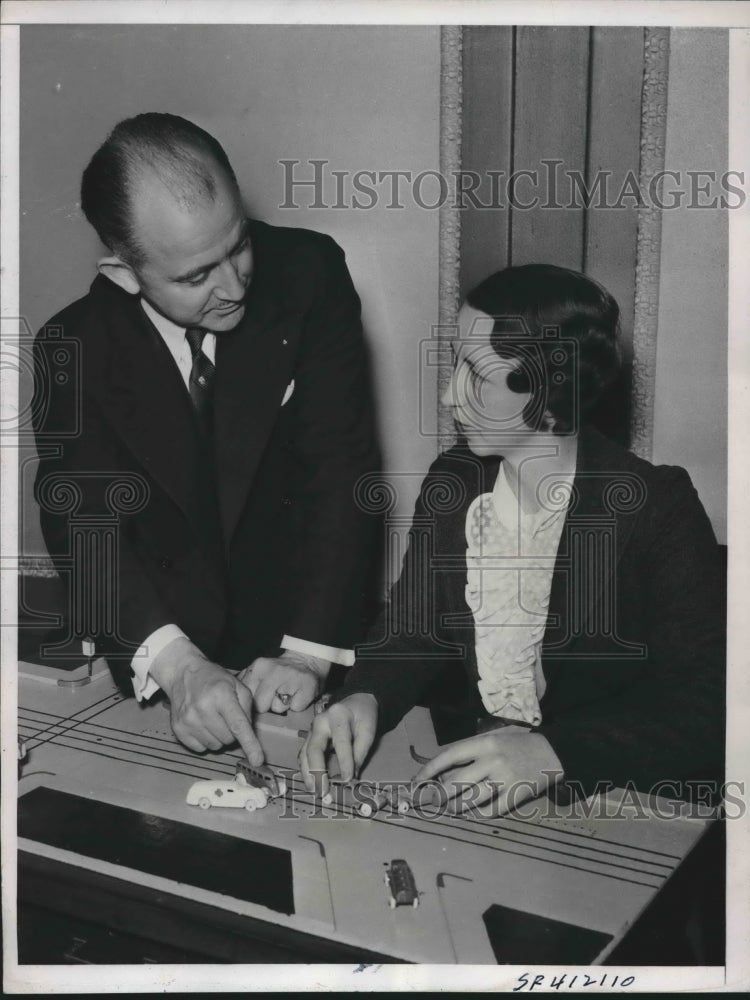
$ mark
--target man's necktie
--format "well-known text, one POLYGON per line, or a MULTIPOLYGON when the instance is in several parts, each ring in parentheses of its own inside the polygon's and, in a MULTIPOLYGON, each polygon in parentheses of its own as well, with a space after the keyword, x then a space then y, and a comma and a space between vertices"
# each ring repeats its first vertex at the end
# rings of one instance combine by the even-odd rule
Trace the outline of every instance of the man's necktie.
POLYGON ((188 328, 185 333, 186 341, 190 347, 193 361, 189 379, 189 391, 193 404, 202 423, 207 430, 210 428, 212 413, 212 382, 215 371, 215 366, 202 351, 201 347, 206 331, 198 328, 188 328))

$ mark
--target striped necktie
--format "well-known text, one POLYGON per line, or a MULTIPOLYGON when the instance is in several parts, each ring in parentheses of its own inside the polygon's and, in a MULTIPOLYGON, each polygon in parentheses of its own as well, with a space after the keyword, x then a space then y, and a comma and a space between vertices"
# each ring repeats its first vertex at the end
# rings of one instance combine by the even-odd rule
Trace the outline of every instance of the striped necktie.
POLYGON ((189 379, 189 392, 197 414, 205 426, 210 426, 212 411, 212 382, 215 371, 215 366, 208 358, 201 348, 206 331, 198 328, 188 328, 184 334, 191 351, 193 361, 189 379))

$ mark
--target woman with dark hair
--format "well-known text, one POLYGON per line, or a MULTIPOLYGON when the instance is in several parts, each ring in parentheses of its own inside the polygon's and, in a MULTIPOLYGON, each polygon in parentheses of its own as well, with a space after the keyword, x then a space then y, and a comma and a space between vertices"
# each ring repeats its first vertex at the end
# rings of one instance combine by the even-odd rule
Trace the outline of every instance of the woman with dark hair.
POLYGON ((307 786, 325 792, 325 752, 331 742, 346 781, 359 769, 377 735, 392 728, 411 707, 463 677, 463 693, 453 713, 460 735, 415 775, 416 782, 441 777, 448 798, 474 805, 491 802, 499 813, 547 790, 556 796, 587 795, 608 785, 689 798, 694 782, 722 780, 724 711, 722 582, 719 555, 711 524, 684 469, 650 465, 606 439, 586 423, 586 415, 614 380, 618 370, 619 307, 606 289, 582 274, 548 265, 525 265, 492 274, 466 297, 453 346, 455 368, 444 400, 453 410, 460 442, 437 459, 427 475, 418 500, 403 569, 389 602, 329 710, 317 717, 299 758, 307 786))

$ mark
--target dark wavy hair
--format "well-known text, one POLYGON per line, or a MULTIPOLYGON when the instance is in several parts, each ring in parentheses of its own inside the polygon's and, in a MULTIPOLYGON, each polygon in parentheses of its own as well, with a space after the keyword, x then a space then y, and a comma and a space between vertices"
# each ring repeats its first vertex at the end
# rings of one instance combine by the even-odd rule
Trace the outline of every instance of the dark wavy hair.
POLYGON ((527 427, 563 434, 578 430, 583 416, 597 402, 604 390, 617 376, 621 359, 618 341, 620 329, 619 308, 613 297, 598 282, 578 272, 549 264, 529 264, 507 268, 491 275, 466 295, 466 303, 495 319, 490 343, 500 357, 516 359, 520 364, 507 376, 507 385, 513 391, 532 395, 522 415, 527 427))
POLYGON ((134 230, 131 194, 136 173, 145 167, 153 168, 177 198, 187 202, 201 196, 215 197, 215 180, 206 164, 206 156, 213 158, 224 170, 236 187, 237 181, 224 149, 214 137, 188 120, 172 114, 149 112, 119 122, 93 156, 83 173, 81 189, 81 207, 86 217, 96 231, 102 243, 129 263, 136 264, 144 260, 145 252, 134 230))

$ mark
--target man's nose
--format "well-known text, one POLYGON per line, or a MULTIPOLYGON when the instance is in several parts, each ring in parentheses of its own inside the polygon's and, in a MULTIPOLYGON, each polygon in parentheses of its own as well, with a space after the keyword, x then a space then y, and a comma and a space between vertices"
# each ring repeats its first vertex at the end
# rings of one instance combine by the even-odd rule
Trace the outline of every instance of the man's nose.
POLYGON ((237 267, 231 260, 226 260, 217 273, 217 278, 216 295, 222 299, 238 302, 243 298, 246 290, 245 283, 237 267))

